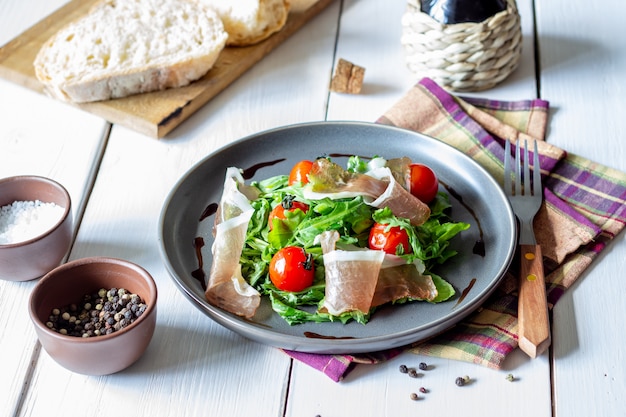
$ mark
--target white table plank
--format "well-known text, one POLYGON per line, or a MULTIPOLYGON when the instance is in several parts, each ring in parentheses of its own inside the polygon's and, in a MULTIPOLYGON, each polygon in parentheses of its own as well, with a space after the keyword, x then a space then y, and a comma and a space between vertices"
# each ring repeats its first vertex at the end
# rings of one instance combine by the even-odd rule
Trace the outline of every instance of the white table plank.
POLYGON ((0 20, 2 23, 0 33, 0 46, 5 44, 33 25, 65 4, 70 0, 30 1, 17 1, 7 0, 0 3, 0 20))
MULTIPOLYGON (((72 200, 72 212, 75 220, 80 218, 93 178, 95 168, 102 152, 103 135, 106 131, 106 124, 90 115, 59 103, 52 103, 49 99, 0 80, 0 96, 14 99, 0 101, 0 114, 6 115, 0 125, 0 178, 18 175, 39 175, 54 179, 67 188, 72 200)), ((3 312, 0 316, 0 367, 2 374, 0 381, 0 415, 8 415, 18 401, 23 387, 22 382, 29 372, 32 360, 37 360, 38 346, 28 315, 27 304, 30 292, 37 280, 19 283, 0 281, 0 303, 3 312)))
POLYGON ((356 416, 360 415, 377 416, 419 415, 432 416, 494 416, 506 414, 516 416, 550 416, 543 410, 550 409, 550 383, 544 372, 549 365, 547 354, 532 361, 517 350, 507 361, 504 369, 497 371, 473 364, 410 354, 403 354, 387 362, 376 365, 359 365, 339 384, 306 365, 294 365, 286 416, 318 415, 325 416, 356 416), (426 362, 430 368, 414 379, 398 371, 400 365, 417 368, 420 362, 426 362), (470 376, 472 383, 459 388, 455 383, 456 377, 470 376), (510 372, 517 379, 511 383, 506 378, 510 372), (420 399, 415 401, 410 398, 411 393, 417 393, 420 399), (424 387, 428 393, 420 394, 420 387, 424 387))
MULTIPOLYGON (((541 76, 542 96, 550 101, 554 109, 549 137, 551 142, 572 152, 626 172, 626 144, 624 140, 626 129, 626 101, 624 97, 626 81, 626 28, 623 23, 626 13, 623 2, 616 0, 593 4, 581 1, 539 2, 537 10, 537 20, 541 54, 541 76)), ((626 290, 622 273, 626 268, 626 241, 623 234, 614 241, 600 258, 559 302, 554 308, 554 359, 555 409, 558 415, 590 415, 623 416, 625 412, 624 395, 626 391, 623 319, 626 315, 626 305, 622 296, 626 290)))
MULTIPOLYGON (((63 184, 71 195, 74 219, 80 217, 94 172, 93 168, 102 153, 102 138, 107 126, 103 121, 73 108, 51 100, 0 79, 0 178, 17 175, 33 174, 49 177, 63 184)), ((0 305, 2 309, 0 316, 0 363, 0 415, 12 416, 18 406, 23 389, 27 388, 33 361, 38 359, 39 347, 27 313, 27 304, 31 289, 37 283, 33 281, 20 283, 0 281, 0 305)), ((32 2, 2 1, 0 5, 0 45, 4 44, 48 14, 62 5, 65 1, 42 2, 34 11, 32 2)))
POLYGON ((341 58, 365 68, 363 87, 360 94, 330 93, 327 120, 353 120, 373 122, 398 100, 409 89, 417 82, 417 78, 411 73, 405 64, 403 51, 400 44, 401 28, 400 20, 406 3, 402 1, 349 0, 344 2, 337 48, 336 61, 341 58))
POLYGON ((76 258, 93 255, 116 256, 136 262, 153 274, 159 289, 159 313, 155 336, 146 354, 133 367, 114 375, 95 378, 78 376, 62 369, 44 353, 34 373, 32 385, 24 405, 24 415, 39 415, 51 407, 62 409, 70 416, 86 415, 101 416, 116 414, 121 408, 129 415, 166 415, 178 411, 186 415, 209 415, 242 416, 255 415, 280 416, 286 401, 291 359, 277 349, 248 341, 216 324, 193 307, 173 284, 161 261, 158 244, 158 220, 163 203, 177 180, 195 163, 221 146, 254 132, 292 123, 323 119, 334 40, 334 31, 339 10, 338 4, 332 6, 166 138, 158 141, 117 126, 113 128, 95 185, 71 257, 76 258), (313 37, 318 41, 301 48, 305 40, 313 37))

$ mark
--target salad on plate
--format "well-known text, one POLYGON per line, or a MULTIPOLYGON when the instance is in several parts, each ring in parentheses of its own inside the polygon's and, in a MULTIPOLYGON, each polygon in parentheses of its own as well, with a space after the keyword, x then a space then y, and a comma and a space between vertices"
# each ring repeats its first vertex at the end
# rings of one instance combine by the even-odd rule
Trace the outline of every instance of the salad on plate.
POLYGON ((299 161, 289 173, 245 184, 240 168, 227 168, 222 196, 214 218, 212 251, 213 258, 205 293, 207 300, 213 305, 237 315, 252 319, 260 304, 261 297, 268 297, 275 312, 291 325, 308 322, 353 321, 366 324, 375 310, 384 306, 420 301, 438 304, 454 296, 455 290, 444 278, 435 273, 436 267, 457 254, 448 243, 457 235, 471 226, 467 223, 453 221, 450 217, 449 195, 439 189, 438 177, 428 166, 413 162, 407 157, 390 159, 349 156, 345 168, 328 157, 299 161))

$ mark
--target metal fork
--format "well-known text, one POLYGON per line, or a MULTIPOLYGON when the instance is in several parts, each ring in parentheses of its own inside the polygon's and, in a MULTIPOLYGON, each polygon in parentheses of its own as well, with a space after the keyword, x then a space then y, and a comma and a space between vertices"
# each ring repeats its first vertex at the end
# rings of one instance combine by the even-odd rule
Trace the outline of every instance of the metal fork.
POLYGON ((551 338, 541 248, 536 243, 533 228, 533 220, 543 201, 539 157, 536 140, 534 144, 532 191, 530 174, 528 144, 525 139, 524 144, 523 162, 520 162, 520 145, 519 140, 516 149, 515 161, 512 161, 510 141, 506 140, 505 147, 504 170, 504 187, 505 193, 508 197, 514 212, 520 223, 518 242, 520 253, 519 297, 518 306, 518 343, 520 348, 532 358, 539 356, 550 346, 551 338), (511 165, 515 165, 515 172, 512 176, 511 165))

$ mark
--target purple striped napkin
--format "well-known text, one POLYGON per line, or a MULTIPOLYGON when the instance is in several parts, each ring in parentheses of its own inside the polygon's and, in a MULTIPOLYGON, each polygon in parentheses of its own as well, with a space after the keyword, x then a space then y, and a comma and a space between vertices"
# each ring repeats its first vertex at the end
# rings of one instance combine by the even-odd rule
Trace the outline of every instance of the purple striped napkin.
MULTIPOLYGON (((536 99, 510 102, 456 97, 445 91, 432 80, 424 78, 376 122, 383 124, 392 125, 423 133, 436 138, 460 150, 478 162, 501 183, 503 175, 503 138, 508 138, 515 142, 520 139, 537 140, 544 183, 545 202, 535 219, 536 238, 543 250, 548 302, 551 308, 615 236, 622 231, 626 222, 626 174, 557 148, 544 141, 548 117, 548 102, 536 99)), ((507 355, 517 347, 517 262, 514 262, 502 283, 487 302, 477 311, 443 334, 426 342, 387 351, 354 355, 323 355, 286 351, 288 355, 321 371, 335 381, 339 381, 358 363, 373 364, 393 357, 404 351, 476 363, 496 369, 500 368, 507 355)))

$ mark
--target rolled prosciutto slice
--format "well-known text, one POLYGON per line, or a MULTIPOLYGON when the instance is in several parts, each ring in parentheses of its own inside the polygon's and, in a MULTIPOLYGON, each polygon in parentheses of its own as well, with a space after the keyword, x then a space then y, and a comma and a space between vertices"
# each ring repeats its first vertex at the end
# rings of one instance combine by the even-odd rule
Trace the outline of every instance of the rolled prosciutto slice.
POLYGON ((415 264, 403 264, 381 269, 372 302, 372 307, 376 307, 388 303, 407 298, 414 300, 433 300, 438 294, 437 290, 430 275, 421 274, 415 264))
POLYGON ((223 192, 215 218, 215 223, 213 228, 214 242, 211 249, 213 257, 209 278, 205 295, 208 301, 215 306, 240 316, 251 318, 255 313, 260 303, 260 293, 246 282, 241 273, 240 258, 245 242, 248 224, 254 211, 247 197, 238 188, 244 186, 244 181, 239 170, 235 168, 228 168, 225 179, 223 192))
POLYGON ((395 216, 408 219, 415 227, 424 223, 430 215, 430 207, 418 199, 397 182, 389 168, 385 167, 378 168, 363 174, 350 172, 325 158, 321 158, 315 161, 309 174, 310 184, 304 189, 304 196, 309 199, 332 198, 330 199, 349 198, 362 195, 367 204, 379 208, 388 207, 395 216))
POLYGON ((334 249, 340 235, 335 231, 325 231, 318 237, 322 248, 325 271, 325 280, 326 284, 325 297, 321 310, 326 311, 330 314, 336 316, 345 312, 358 311, 368 314, 372 306, 372 301, 377 284, 379 271, 384 258, 384 252, 372 250, 360 250, 350 251, 334 249))
POLYGON ((372 206, 380 208, 388 207, 395 216, 408 219, 412 225, 417 226, 422 225, 430 216, 430 207, 414 196, 401 185, 395 179, 388 168, 380 168, 367 174, 370 176, 374 176, 388 184, 385 191, 378 196, 375 200, 370 203, 372 206))

